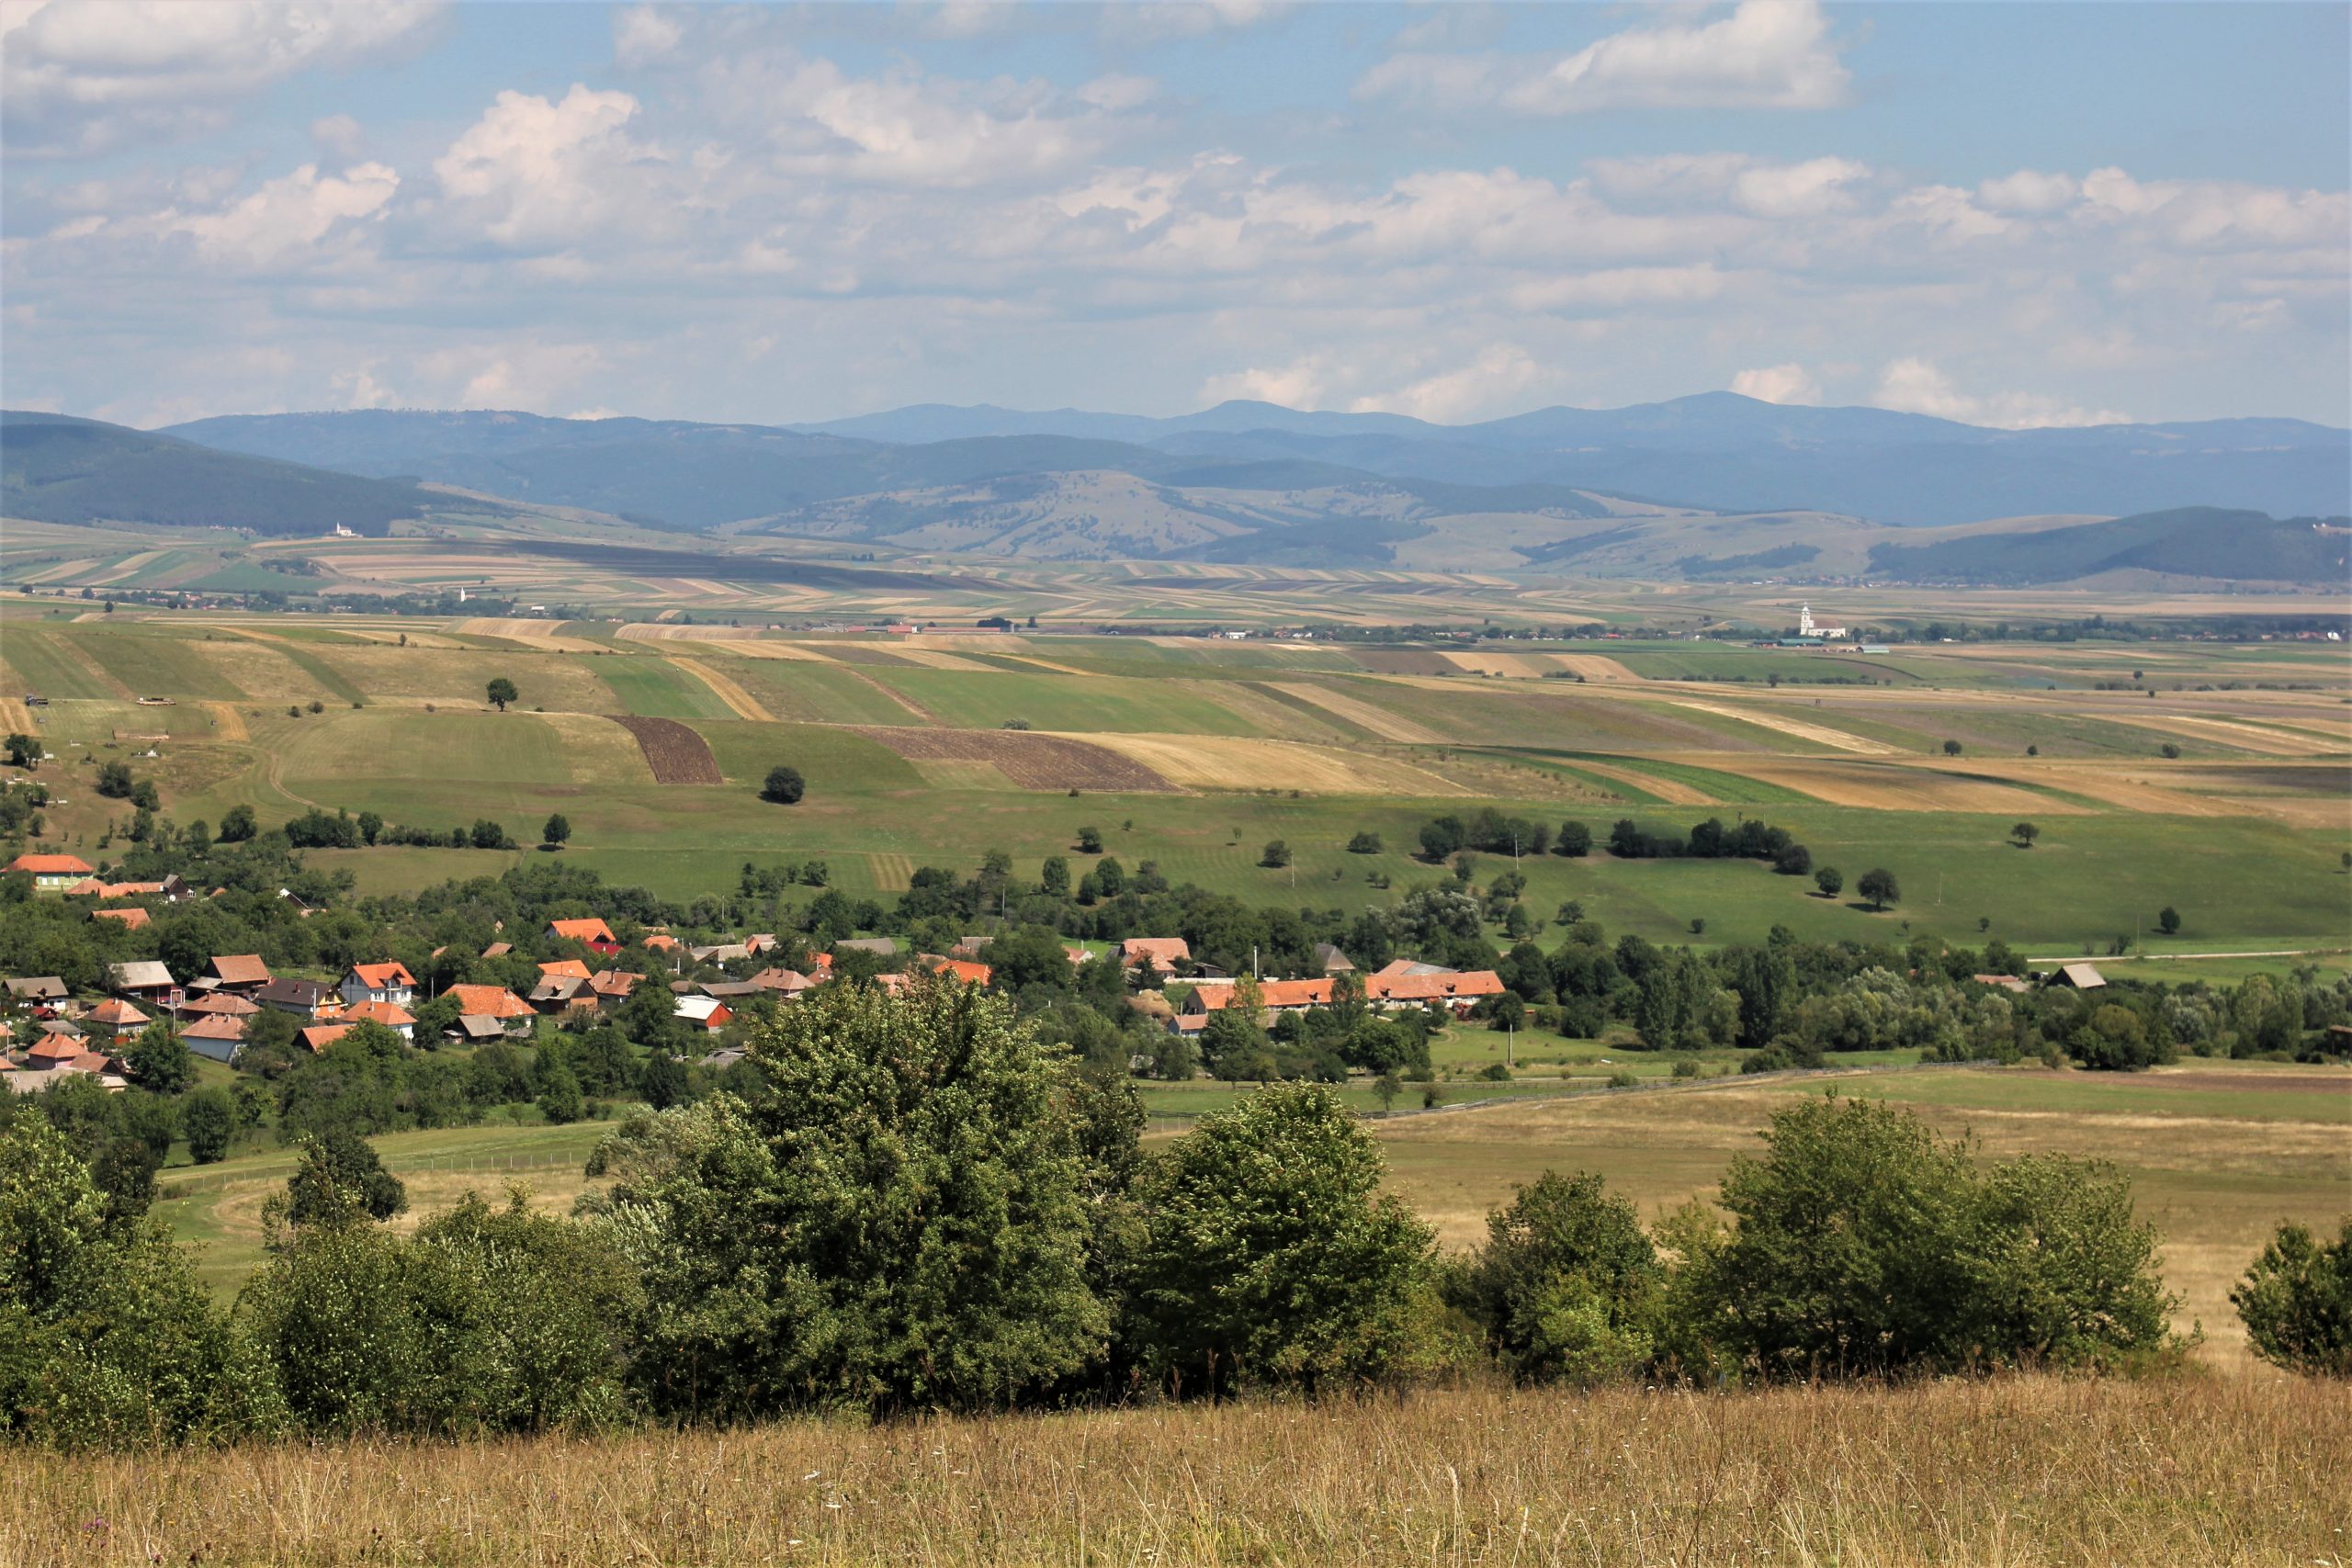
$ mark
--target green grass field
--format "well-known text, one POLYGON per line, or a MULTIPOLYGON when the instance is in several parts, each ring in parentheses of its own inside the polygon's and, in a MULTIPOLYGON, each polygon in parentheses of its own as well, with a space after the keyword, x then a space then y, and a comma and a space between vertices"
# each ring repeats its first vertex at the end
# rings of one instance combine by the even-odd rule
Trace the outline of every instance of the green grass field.
MULTIPOLYGON (((1616 817, 1681 834, 1705 817, 1764 816, 1848 876, 1883 866, 1903 885, 1894 908, 1874 914, 1749 863, 1528 859, 1528 905, 1541 918, 1573 897, 1613 931, 1709 943, 1758 940, 1776 924, 1812 939, 2001 938, 2044 955, 2104 954, 2119 937, 2177 952, 2341 947, 2352 924, 2352 883, 2335 863, 2352 835, 2352 739, 2340 701, 2322 694, 2216 690, 2129 702, 2114 693, 2015 689, 2017 670, 2214 684, 2285 660, 2316 679, 2342 666, 2306 650, 2192 645, 2021 647, 2012 656, 1905 649, 1923 679, 1904 688, 1781 690, 1679 680, 1589 683, 1464 674, 1436 651, 1037 636, 952 646, 964 669, 911 662, 944 650, 812 637, 803 658, 755 659, 705 642, 673 646, 786 722, 751 723, 665 649, 598 653, 390 620, 365 625, 371 636, 413 633, 411 646, 359 639, 362 622, 254 615, 231 626, 129 613, 70 624, 0 604, 0 650, 12 678, 57 699, 34 722, 70 769, 127 735, 169 735, 156 774, 171 815, 212 819, 239 803, 276 818, 320 805, 442 829, 492 817, 526 842, 555 808, 575 823, 570 860, 675 898, 732 885, 741 863, 827 859, 845 889, 888 893, 919 863, 969 867, 1000 847, 1027 872, 1094 824, 1124 860, 1251 900, 1352 910, 1382 905, 1445 873, 1406 855, 1430 816, 1489 804, 1544 821, 1581 820, 1603 839, 1616 817), (909 762, 844 725, 996 729, 1011 720, 1087 736, 1269 737, 1362 753, 1370 771, 1409 762, 1433 792, 1415 800, 1323 772, 1316 791, 1283 787, 1278 751, 1209 752, 1183 792, 1129 795, 1021 788, 982 763, 909 762), (673 716, 705 734, 727 783, 657 788, 633 739, 598 714, 673 716), (792 809, 758 802, 756 781, 779 761, 800 767, 811 789, 792 809), (2153 757, 2164 736, 2120 717, 2178 718, 2193 764, 2153 757), (1909 751, 1913 767, 1824 743, 1804 727, 1909 751), (499 675, 521 688, 516 713, 489 714, 482 692, 499 675), (2003 845, 2018 816, 2040 820, 2041 846, 2027 854, 2003 845), (1261 845, 1280 837, 1296 860, 1279 874, 1257 864, 1261 845), (2064 764, 2023 766, 2018 741, 2032 734, 2064 764), (180 697, 176 707, 133 708, 127 694, 148 687, 180 697), (2187 922, 2177 943, 2149 938, 2167 905, 2187 922), (1376 830, 1389 853, 1348 855, 1348 838, 1376 830), (1919 792, 1983 808, 1917 809, 1919 792), (1939 756, 1945 734, 1963 739, 1959 760, 1939 756)), ((1680 672, 1719 677, 1827 658, 1704 644, 1538 644, 1587 656, 1692 660, 1680 672)), ((414 888, 451 865, 445 852, 385 850, 344 857, 368 888, 414 888)), ((52 830, 90 840, 105 827, 104 803, 62 788, 52 830)))

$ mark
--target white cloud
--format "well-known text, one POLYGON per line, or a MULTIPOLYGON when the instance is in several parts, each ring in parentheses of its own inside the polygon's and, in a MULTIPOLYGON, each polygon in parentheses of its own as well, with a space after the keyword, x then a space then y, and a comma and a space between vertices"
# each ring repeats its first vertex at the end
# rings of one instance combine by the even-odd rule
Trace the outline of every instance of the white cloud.
POLYGON ((1729 16, 1706 23, 1674 22, 1616 33, 1572 53, 1548 58, 1404 52, 1368 71, 1357 86, 1360 98, 1398 97, 1440 107, 1487 113, 1497 107, 1546 117, 1626 107, 1821 109, 1843 102, 1850 78, 1829 38, 1827 21, 1815 0, 1741 0, 1729 16))
POLYGON ((1341 372, 1331 355, 1315 355, 1283 367, 1250 368, 1210 378, 1202 385, 1199 395, 1206 405, 1235 400, 1263 401, 1295 409, 1315 410, 1328 406, 1332 383, 1341 372))
POLYGON ((157 220, 161 231, 191 235, 204 258, 234 269, 263 271, 315 263, 333 254, 330 235, 349 238, 352 224, 381 219, 401 183, 397 173, 386 164, 372 163, 356 165, 340 175, 322 176, 313 164, 266 183, 254 194, 215 211, 192 214, 168 210, 157 220))
POLYGON ((616 12, 613 22, 615 61, 625 68, 639 68, 666 58, 675 51, 684 36, 684 24, 678 16, 656 5, 639 4, 616 12))
POLYGON ((12 152, 96 151, 143 137, 183 134, 221 123, 230 106, 302 69, 342 67, 405 49, 418 41, 441 8, 440 0, 49 0, 40 6, 12 7, 0 48, 0 90, 12 152))
POLYGON ((1159 85, 1154 78, 1139 75, 1111 73, 1093 79, 1080 88, 1076 95, 1079 100, 1098 108, 1115 113, 1138 107, 1157 96, 1159 85))
POLYGON ((1737 394, 1777 404, 1819 404, 1822 391, 1814 376, 1800 364, 1786 363, 1776 366, 1743 370, 1734 377, 1729 389, 1737 394))
POLYGON ((1902 357, 1889 362, 1883 369, 1872 401, 1877 407, 1999 428, 2075 427, 2131 423, 2131 416, 2119 411, 2088 409, 2040 394, 2011 391, 1981 398, 1962 392, 1942 370, 1921 357, 1902 357))
POLYGON ((639 110, 638 99, 624 92, 594 90, 575 84, 560 102, 508 89, 434 163, 442 191, 458 206, 465 222, 502 246, 515 249, 555 248, 578 241, 633 209, 634 181, 628 177, 636 164, 655 155, 629 141, 624 130, 639 110))
POLYGON ((1542 380, 1544 373, 1533 355, 1519 344, 1497 344, 1483 348, 1469 364, 1425 378, 1396 390, 1358 397, 1349 406, 1353 412, 1397 412, 1440 423, 1457 423, 1510 412, 1521 406, 1525 393, 1542 380))
POLYGON ((308 129, 311 143, 323 153, 338 159, 349 160, 357 158, 365 148, 365 130, 356 118, 346 114, 339 114, 313 120, 308 129))
POLYGON ((1809 216, 1845 209, 1853 204, 1852 197, 1845 187, 1870 175, 1869 165, 1841 157, 1823 157, 1794 164, 1747 168, 1736 176, 1734 188, 1738 206, 1753 215, 1774 218, 1809 216))
POLYGON ((1976 193, 1983 205, 1995 210, 2036 214, 2052 212, 2074 200, 2079 189, 2077 182, 2066 174, 2020 170, 2006 176, 1980 182, 1976 193))

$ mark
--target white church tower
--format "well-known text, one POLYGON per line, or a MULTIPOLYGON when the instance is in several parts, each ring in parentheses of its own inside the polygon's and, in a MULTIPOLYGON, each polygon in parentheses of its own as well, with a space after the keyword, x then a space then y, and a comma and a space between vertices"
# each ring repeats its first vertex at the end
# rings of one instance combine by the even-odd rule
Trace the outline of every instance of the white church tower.
POLYGON ((1849 636, 1849 628, 1843 626, 1821 625, 1815 622, 1808 604, 1801 605, 1799 624, 1800 636, 1827 639, 1840 639, 1849 636))

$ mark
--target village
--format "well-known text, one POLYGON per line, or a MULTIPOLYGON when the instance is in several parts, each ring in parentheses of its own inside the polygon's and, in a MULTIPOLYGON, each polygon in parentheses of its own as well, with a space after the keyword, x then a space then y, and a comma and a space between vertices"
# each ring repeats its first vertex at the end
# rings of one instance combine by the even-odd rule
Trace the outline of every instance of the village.
MULTIPOLYGON (((235 1066, 254 1018, 276 1013, 294 1020, 296 1043, 318 1055, 361 1023, 381 1027, 408 1045, 430 1048, 529 1042, 541 1031, 616 1013, 649 982, 668 989, 671 1017, 692 1037, 712 1042, 696 1065, 723 1069, 744 1056, 735 1026, 763 1008, 792 1002, 851 972, 887 995, 901 995, 918 974, 986 989, 996 973, 984 957, 994 937, 974 933, 944 953, 906 953, 891 936, 849 937, 806 953, 799 969, 769 961, 785 947, 774 932, 749 933, 735 941, 688 944, 662 928, 634 932, 627 945, 602 917, 553 919, 526 939, 537 976, 526 986, 460 982, 434 988, 395 959, 351 963, 338 975, 278 973, 258 953, 211 953, 198 972, 177 975, 162 960, 107 962, 96 989, 78 992, 58 976, 6 976, 0 1073, 15 1093, 38 1093, 70 1076, 91 1076, 111 1092, 131 1086, 128 1050, 158 1024, 198 1057, 235 1066), (615 966, 627 950, 643 968, 615 966)), ((1333 943, 1314 948, 1322 974, 1309 977, 1237 976, 1197 958, 1182 936, 1062 945, 1069 965, 1116 964, 1132 1010, 1171 1035, 1199 1036, 1214 1016, 1255 994, 1260 1028, 1309 1010, 1353 1000, 1375 1012, 1411 1007, 1453 1021, 1508 991, 1493 969, 1466 971, 1400 957, 1365 975, 1333 943)), ((151 923, 150 902, 171 906, 205 897, 176 874, 153 882, 108 882, 74 854, 23 853, 0 870, 30 877, 39 892, 91 903, 87 919, 138 930, 151 923)), ((517 960, 516 942, 498 940, 478 953, 481 961, 517 960)))

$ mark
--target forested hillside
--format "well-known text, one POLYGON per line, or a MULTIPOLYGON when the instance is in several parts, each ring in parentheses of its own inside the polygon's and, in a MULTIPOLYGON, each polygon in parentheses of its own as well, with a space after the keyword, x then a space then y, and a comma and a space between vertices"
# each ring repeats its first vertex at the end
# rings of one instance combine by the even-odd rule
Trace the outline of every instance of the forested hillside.
POLYGON ((383 535, 394 520, 421 515, 433 500, 414 480, 363 478, 229 452, 104 423, 46 413, 0 412, 0 513, 14 518, 62 524, 123 522, 169 525, 243 528, 265 535, 320 535, 339 525, 363 535, 383 535))

